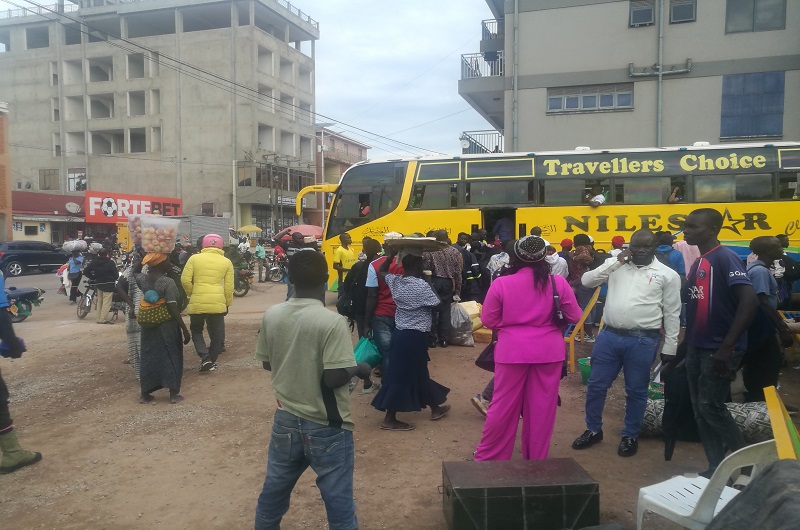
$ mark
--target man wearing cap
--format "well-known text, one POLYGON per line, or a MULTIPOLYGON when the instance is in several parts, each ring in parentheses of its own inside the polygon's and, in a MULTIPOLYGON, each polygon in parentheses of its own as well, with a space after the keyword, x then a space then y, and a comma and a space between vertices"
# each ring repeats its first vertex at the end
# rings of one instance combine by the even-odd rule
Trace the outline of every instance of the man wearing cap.
POLYGON ((234 275, 233 264, 223 255, 223 238, 216 234, 208 234, 203 239, 201 252, 190 257, 187 261, 181 276, 181 283, 189 299, 187 311, 190 317, 190 329, 196 352, 201 359, 200 372, 214 371, 217 367, 216 361, 223 348, 225 332, 224 318, 233 302, 234 275), (206 344, 202 330, 207 325, 210 344, 206 344))
POLYGON ((562 249, 558 254, 567 261, 569 261, 569 254, 573 247, 573 242, 570 238, 566 238, 561 241, 560 245, 562 249))
POLYGON ((607 282, 608 288, 604 317, 605 325, 596 340, 591 357, 591 374, 587 387, 585 411, 587 430, 572 443, 574 449, 586 449, 603 439, 602 414, 607 392, 620 371, 624 371, 626 395, 625 420, 618 455, 626 457, 635 455, 638 449, 638 436, 645 410, 651 369, 659 346, 662 324, 664 329, 663 355, 674 355, 677 349, 680 307, 680 280, 676 272, 654 258, 656 246, 655 234, 648 230, 639 230, 633 234, 629 248, 608 259, 599 267, 583 274, 581 281, 584 287, 593 288, 607 282))
POLYGON ((623 246, 625 242, 624 236, 616 235, 611 239, 612 249, 608 254, 613 257, 617 257, 623 250, 623 246))

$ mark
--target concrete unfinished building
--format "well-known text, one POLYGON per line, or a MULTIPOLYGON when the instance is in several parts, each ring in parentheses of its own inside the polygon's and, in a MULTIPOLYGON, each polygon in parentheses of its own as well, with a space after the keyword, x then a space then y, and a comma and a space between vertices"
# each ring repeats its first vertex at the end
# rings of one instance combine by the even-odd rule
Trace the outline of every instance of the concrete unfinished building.
POLYGON ((250 224, 255 209, 274 227, 295 221, 291 206, 296 191, 314 181, 315 42, 319 37, 319 24, 286 0, 81 0, 41 8, 1 10, 0 18, 0 99, 8 101, 11 166, 15 189, 77 194, 86 189, 181 198, 186 214, 233 214, 233 225, 250 224))

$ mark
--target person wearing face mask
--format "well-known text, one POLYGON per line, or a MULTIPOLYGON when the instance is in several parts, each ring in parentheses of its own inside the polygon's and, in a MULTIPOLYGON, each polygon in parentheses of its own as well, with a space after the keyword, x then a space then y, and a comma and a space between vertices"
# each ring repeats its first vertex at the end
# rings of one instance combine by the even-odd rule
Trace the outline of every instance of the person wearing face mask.
POLYGON ((650 230, 638 230, 631 238, 629 248, 608 259, 600 266, 583 274, 581 280, 583 286, 592 288, 607 282, 608 286, 604 317, 605 325, 595 341, 591 356, 591 374, 588 382, 585 406, 587 430, 572 443, 573 449, 586 449, 603 439, 602 414, 607 392, 620 371, 624 370, 626 396, 625 419, 618 454, 623 457, 634 456, 638 449, 638 436, 645 411, 651 368, 658 350, 662 324, 664 329, 663 355, 671 356, 676 354, 681 303, 680 294, 680 279, 677 273, 654 257, 657 244, 655 236, 650 230))

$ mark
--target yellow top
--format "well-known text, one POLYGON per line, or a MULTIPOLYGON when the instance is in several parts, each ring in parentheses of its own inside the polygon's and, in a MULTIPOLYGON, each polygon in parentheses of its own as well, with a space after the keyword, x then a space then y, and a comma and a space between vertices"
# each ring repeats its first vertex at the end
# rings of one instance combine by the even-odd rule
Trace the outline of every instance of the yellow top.
POLYGON ((344 270, 346 271, 350 270, 357 260, 357 255, 354 251, 352 247, 346 249, 342 246, 340 246, 334 250, 333 257, 333 263, 341 263, 344 270))

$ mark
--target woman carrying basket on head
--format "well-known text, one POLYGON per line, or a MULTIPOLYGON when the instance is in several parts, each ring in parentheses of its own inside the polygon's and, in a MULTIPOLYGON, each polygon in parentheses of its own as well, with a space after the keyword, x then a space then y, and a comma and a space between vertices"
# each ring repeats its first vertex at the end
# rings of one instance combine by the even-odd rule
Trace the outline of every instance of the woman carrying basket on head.
MULTIPOLYGON (((178 306, 179 291, 174 281, 167 275, 171 266, 168 253, 147 253, 141 263, 148 266, 148 272, 134 274, 135 282, 143 294, 143 300, 139 307, 136 317, 141 327, 141 348, 140 373, 141 403, 149 403, 155 399, 151 392, 164 388, 169 389, 171 403, 176 403, 181 400, 180 391, 183 368, 183 345, 189 343, 191 336, 188 328, 181 318, 178 306)), ((122 298, 132 307, 132 300, 126 295, 122 298)))

